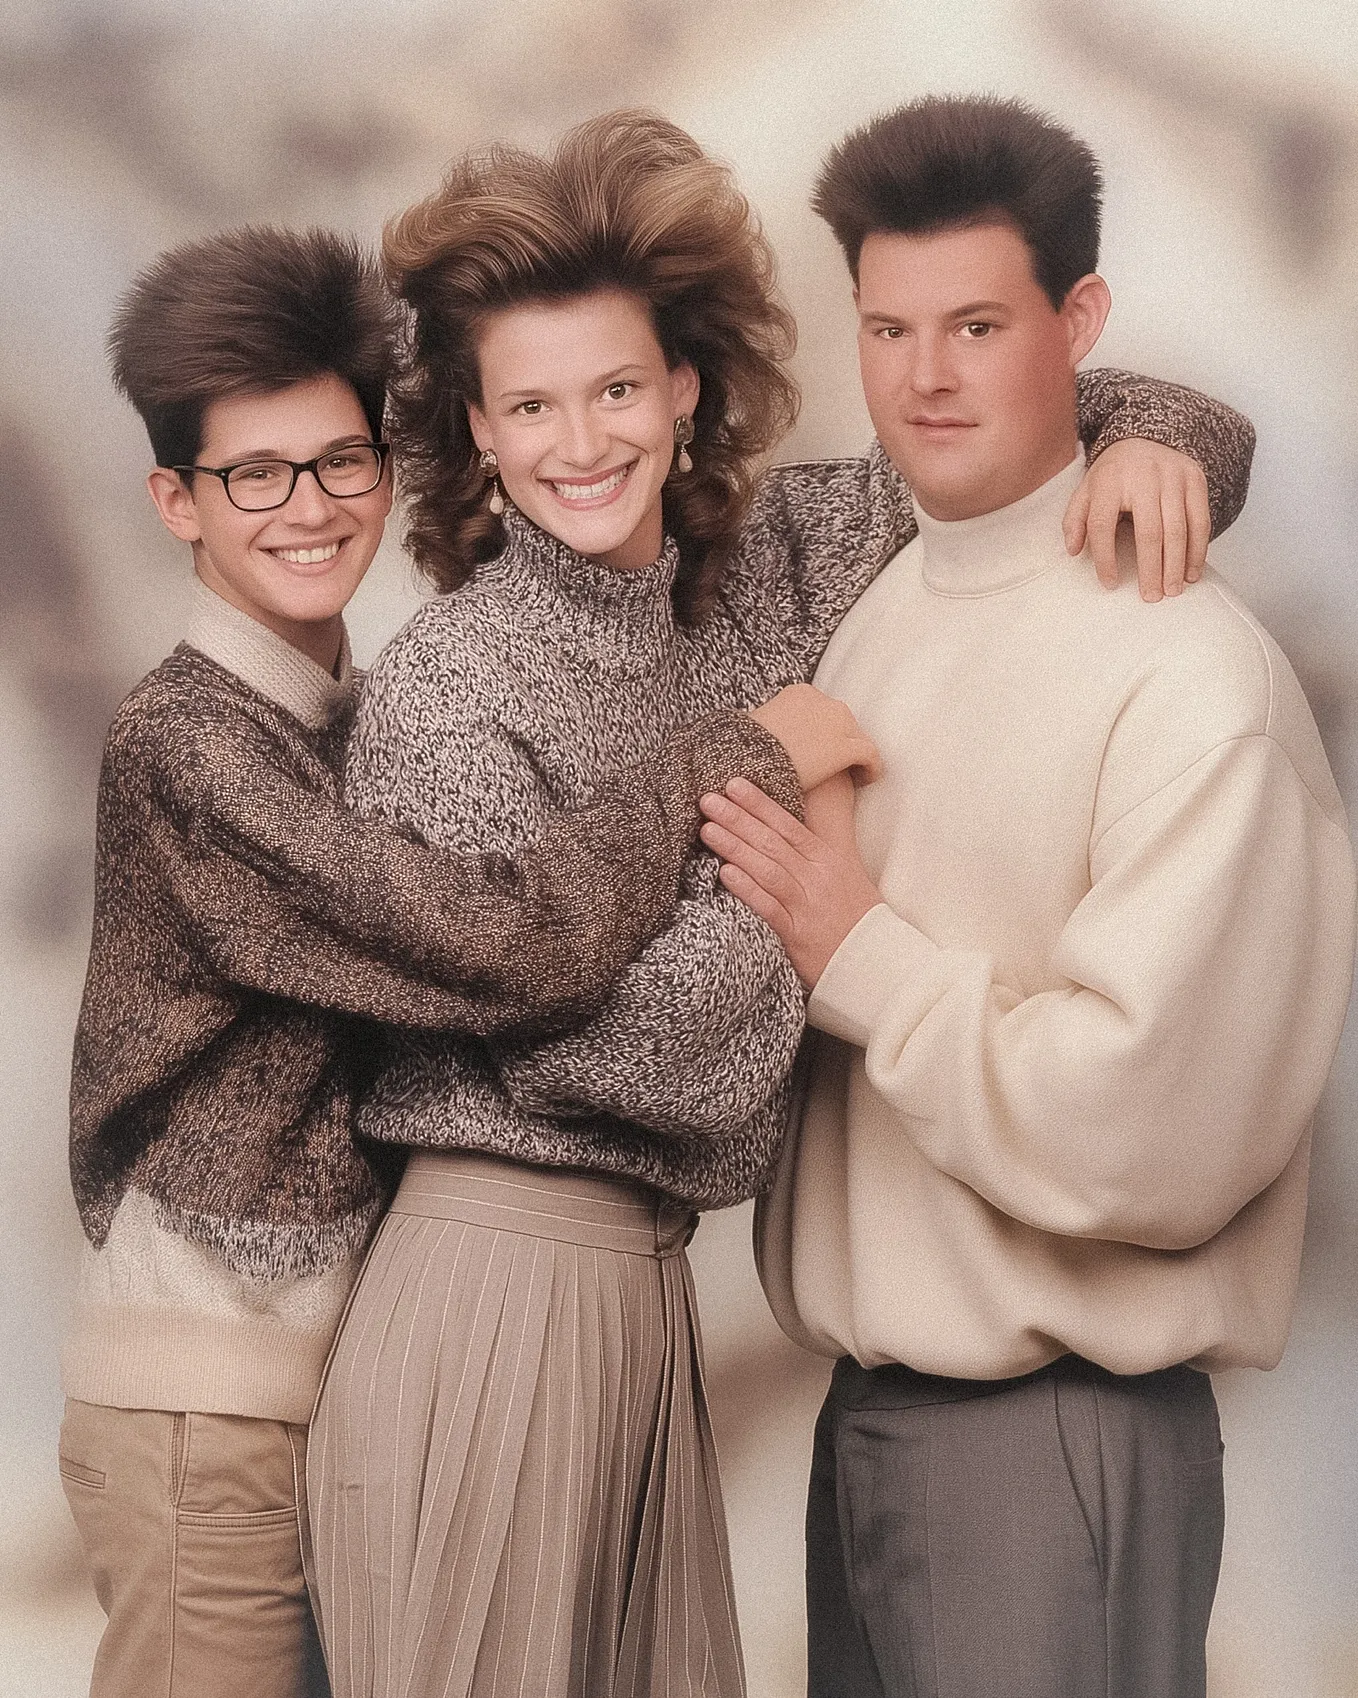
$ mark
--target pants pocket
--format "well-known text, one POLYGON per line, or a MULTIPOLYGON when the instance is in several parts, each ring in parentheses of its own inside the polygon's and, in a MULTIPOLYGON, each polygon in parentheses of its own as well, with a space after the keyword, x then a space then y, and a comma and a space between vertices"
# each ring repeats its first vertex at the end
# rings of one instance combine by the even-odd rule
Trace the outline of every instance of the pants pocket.
POLYGON ((183 1524, 232 1524, 264 1526, 295 1519, 297 1512, 297 1476, 290 1430, 285 1422, 256 1418, 190 1412, 183 1417, 182 1447, 175 1501, 176 1518, 183 1524))
POLYGON ((58 1467, 63 1481, 95 1490, 105 1490, 107 1483, 107 1470, 97 1465, 105 1460, 106 1436, 103 1432, 103 1412, 96 1407, 67 1399, 60 1428, 58 1448, 58 1467))
POLYGON ((97 1490, 105 1490, 107 1477, 103 1471, 87 1467, 65 1455, 59 1455, 59 1471, 63 1480, 85 1487, 97 1490))

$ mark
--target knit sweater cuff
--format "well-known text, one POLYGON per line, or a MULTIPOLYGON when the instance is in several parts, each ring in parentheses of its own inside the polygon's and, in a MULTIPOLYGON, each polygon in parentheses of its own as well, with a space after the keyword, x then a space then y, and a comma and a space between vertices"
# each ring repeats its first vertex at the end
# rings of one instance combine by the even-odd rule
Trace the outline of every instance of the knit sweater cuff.
POLYGON ((895 1025, 910 1031, 922 1017, 934 995, 935 968, 940 952, 936 945, 882 902, 864 915, 835 952, 815 986, 807 1008, 807 1024, 865 1049, 889 1008, 895 1025))
POLYGON ((745 712, 715 714, 691 726, 693 770, 697 795, 724 790, 727 783, 735 777, 746 777, 798 819, 803 818, 801 788, 793 765, 780 741, 745 712))

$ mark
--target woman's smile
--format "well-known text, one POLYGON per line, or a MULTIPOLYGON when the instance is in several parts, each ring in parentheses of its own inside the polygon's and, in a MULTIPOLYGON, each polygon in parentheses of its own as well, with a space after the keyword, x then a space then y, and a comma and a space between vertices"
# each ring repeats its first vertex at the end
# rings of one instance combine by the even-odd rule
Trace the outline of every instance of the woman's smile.
POLYGON ((494 452, 504 493, 523 515, 580 554, 620 571, 646 567, 658 558, 664 541, 663 490, 674 463, 676 421, 695 412, 699 386, 694 366, 683 361, 670 368, 646 303, 623 289, 605 288, 565 300, 531 301, 489 313, 476 341, 482 404, 467 407, 477 448, 494 452))
POLYGON ((637 462, 634 460, 606 473, 593 475, 589 480, 548 478, 538 480, 548 484, 559 498, 573 507, 606 505, 619 496, 637 462))

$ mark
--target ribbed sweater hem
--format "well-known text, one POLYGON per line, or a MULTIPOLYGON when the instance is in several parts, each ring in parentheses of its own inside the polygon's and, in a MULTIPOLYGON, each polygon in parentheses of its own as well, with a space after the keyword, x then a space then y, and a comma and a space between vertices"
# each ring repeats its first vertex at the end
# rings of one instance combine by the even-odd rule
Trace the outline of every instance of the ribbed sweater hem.
POLYGON ((240 1415, 305 1424, 309 1421, 333 1335, 333 1326, 319 1332, 284 1326, 275 1321, 186 1314, 177 1310, 126 1305, 80 1307, 77 1311, 62 1352, 62 1388, 68 1397, 101 1406, 240 1415))

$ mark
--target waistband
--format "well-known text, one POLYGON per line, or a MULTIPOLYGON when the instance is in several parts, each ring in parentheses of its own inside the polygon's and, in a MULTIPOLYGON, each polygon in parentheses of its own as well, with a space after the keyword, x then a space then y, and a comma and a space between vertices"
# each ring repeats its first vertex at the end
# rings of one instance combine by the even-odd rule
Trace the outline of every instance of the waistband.
POLYGON ((538 1167, 478 1152, 421 1150, 412 1154, 389 1213, 457 1222, 628 1254, 664 1258, 680 1254, 693 1235, 699 1217, 694 1210, 637 1183, 574 1170, 538 1167))
POLYGON ((894 1408, 919 1406, 999 1396, 1043 1380, 1101 1383, 1142 1390, 1152 1395, 1181 1388, 1194 1393, 1211 1384, 1207 1375, 1182 1363, 1141 1375, 1121 1375, 1073 1353, 1066 1353, 1025 1375, 991 1380, 965 1379, 934 1375, 895 1362, 864 1369, 851 1355, 838 1358, 832 1376, 832 1395, 837 1403, 850 1408, 894 1408))

